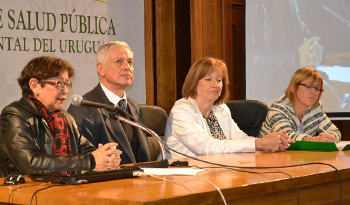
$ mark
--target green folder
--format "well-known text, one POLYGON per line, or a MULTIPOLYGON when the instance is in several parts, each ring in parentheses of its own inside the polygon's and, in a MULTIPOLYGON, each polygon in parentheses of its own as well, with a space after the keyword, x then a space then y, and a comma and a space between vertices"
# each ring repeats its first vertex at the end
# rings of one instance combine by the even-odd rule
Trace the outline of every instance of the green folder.
MULTIPOLYGON (((289 148, 286 150, 305 150, 322 151, 338 151, 338 149, 334 142, 321 142, 303 141, 295 141, 295 143, 291 143, 289 148)), ((350 144, 349 144, 344 147, 343 151, 348 150, 350 149, 350 144)))
POLYGON ((347 144, 343 149, 342 151, 350 150, 350 144, 347 144))

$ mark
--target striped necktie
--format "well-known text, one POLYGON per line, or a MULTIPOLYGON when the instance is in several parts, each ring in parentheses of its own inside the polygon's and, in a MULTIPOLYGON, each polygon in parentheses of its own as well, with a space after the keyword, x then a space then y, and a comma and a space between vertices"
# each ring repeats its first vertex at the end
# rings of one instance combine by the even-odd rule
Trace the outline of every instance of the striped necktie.
POLYGON ((126 111, 126 108, 125 101, 126 100, 122 99, 118 102, 118 106, 122 109, 126 111))

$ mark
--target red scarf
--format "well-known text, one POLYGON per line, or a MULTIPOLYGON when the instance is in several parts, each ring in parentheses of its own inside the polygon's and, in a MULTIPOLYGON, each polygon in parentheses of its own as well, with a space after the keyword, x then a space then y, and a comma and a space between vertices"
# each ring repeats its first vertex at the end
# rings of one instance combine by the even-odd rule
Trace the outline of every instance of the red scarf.
POLYGON ((54 150, 54 155, 59 156, 71 156, 72 154, 70 141, 70 137, 68 131, 67 121, 62 111, 56 111, 52 113, 50 113, 48 109, 34 96, 32 95, 28 95, 29 98, 33 100, 38 107, 45 120, 50 128, 54 135, 54 140, 53 144, 54 150))

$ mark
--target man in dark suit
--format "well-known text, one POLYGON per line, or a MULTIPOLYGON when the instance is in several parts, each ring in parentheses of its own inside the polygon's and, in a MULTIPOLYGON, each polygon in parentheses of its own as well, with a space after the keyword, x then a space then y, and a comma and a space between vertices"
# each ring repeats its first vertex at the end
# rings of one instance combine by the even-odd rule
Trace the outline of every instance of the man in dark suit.
MULTIPOLYGON (((133 83, 134 76, 133 57, 133 53, 129 46, 124 42, 116 41, 106 43, 100 47, 97 53, 97 69, 100 79, 100 83, 93 89, 82 97, 86 99, 110 105, 116 105, 125 110, 137 120, 142 122, 143 117, 138 103, 126 95, 125 89, 133 83)), ((99 143, 104 144, 111 142, 118 142, 118 149, 122 150, 121 160, 121 164, 140 162, 150 161, 150 154, 146 136, 140 129, 131 126, 126 123, 111 118, 107 110, 99 108, 83 106, 76 108, 71 105, 67 111, 72 114, 76 121, 80 132, 97 148, 99 143)))

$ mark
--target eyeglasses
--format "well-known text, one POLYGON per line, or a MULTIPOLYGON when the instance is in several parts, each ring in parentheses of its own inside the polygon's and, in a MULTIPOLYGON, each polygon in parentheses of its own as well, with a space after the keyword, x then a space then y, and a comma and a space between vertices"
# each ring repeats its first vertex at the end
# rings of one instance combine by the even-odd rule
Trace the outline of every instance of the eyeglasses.
POLYGON ((59 80, 55 81, 46 80, 42 80, 39 82, 45 83, 56 86, 59 90, 63 90, 64 87, 68 90, 72 88, 72 82, 69 81, 65 82, 59 80))
POLYGON ((301 85, 307 88, 308 92, 309 91, 312 89, 316 92, 314 93, 319 93, 325 91, 322 89, 317 87, 313 87, 302 83, 298 83, 297 85, 301 85))

